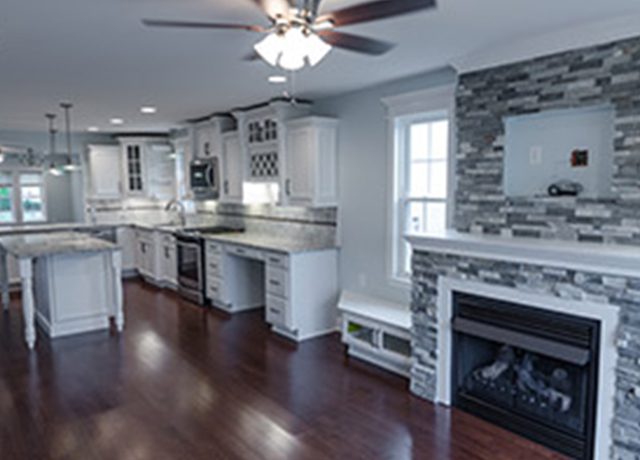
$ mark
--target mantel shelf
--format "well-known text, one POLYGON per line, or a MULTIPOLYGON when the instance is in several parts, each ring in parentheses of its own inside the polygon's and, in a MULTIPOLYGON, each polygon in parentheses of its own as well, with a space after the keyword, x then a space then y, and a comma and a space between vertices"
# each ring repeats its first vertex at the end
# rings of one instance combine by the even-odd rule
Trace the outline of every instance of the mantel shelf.
POLYGON ((629 246, 518 237, 519 238, 472 234, 449 230, 444 232, 422 235, 406 235, 405 237, 414 250, 498 260, 520 263, 524 263, 614 275, 640 278, 640 248, 629 246))

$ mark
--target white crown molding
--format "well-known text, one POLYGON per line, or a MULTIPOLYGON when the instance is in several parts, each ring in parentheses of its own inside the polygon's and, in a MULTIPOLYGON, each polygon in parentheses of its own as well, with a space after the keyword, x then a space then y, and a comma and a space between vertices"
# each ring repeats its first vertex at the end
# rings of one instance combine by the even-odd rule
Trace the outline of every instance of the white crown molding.
POLYGON ((564 29, 559 31, 513 42, 498 43, 452 60, 451 65, 461 74, 483 69, 526 60, 570 50, 597 45, 640 35, 639 23, 640 25, 640 14, 635 14, 564 29))

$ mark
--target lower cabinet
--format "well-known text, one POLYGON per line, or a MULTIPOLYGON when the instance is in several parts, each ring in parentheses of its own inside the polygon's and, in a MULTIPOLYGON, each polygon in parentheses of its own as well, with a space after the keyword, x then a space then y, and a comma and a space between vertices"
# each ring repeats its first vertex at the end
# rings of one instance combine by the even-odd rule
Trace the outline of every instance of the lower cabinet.
POLYGON ((154 234, 154 231, 142 229, 135 229, 136 240, 136 250, 135 257, 136 267, 139 273, 146 278, 154 281, 158 278, 156 271, 156 246, 154 234))
POLYGON ((160 233, 159 238, 159 253, 157 256, 159 267, 160 282, 165 285, 172 288, 177 288, 177 253, 175 237, 171 234, 165 233, 160 233))
POLYGON ((338 328, 336 308, 338 287, 337 272, 337 249, 289 254, 252 248, 246 246, 209 241, 206 245, 206 293, 213 306, 223 309, 231 313, 254 308, 265 307, 265 319, 274 331, 297 342, 334 331, 338 328))

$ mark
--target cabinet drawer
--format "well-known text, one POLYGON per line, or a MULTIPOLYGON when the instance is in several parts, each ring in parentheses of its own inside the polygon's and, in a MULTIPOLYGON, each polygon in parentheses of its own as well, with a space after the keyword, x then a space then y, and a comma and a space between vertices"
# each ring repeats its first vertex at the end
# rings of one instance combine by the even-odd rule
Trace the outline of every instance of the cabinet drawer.
POLYGON ((252 259, 261 260, 265 260, 262 252, 258 250, 242 246, 238 246, 232 245, 234 246, 227 246, 226 248, 228 253, 238 256, 252 259))
POLYGON ((289 311, 288 301, 272 296, 267 296, 265 318, 266 322, 275 325, 289 327, 288 315, 289 311))
POLYGON ((218 279, 212 278, 208 278, 206 284, 207 282, 207 297, 210 299, 219 300, 223 300, 223 295, 222 289, 223 291, 222 282, 218 279))
POLYGON ((220 243, 215 242, 211 241, 207 241, 206 244, 206 251, 209 255, 209 253, 214 254, 218 254, 222 252, 223 245, 220 243))
POLYGON ((276 268, 288 269, 289 265, 289 258, 287 255, 278 253, 265 253, 265 262, 270 266, 276 268))
POLYGON ((221 254, 211 256, 209 253, 206 258, 206 263, 205 272, 207 277, 212 276, 216 277, 221 278, 223 273, 222 269, 223 267, 223 258, 221 254))
POLYGON ((288 298, 288 278, 289 276, 288 271, 278 268, 267 266, 266 273, 266 289, 268 293, 279 296, 284 298, 288 298))

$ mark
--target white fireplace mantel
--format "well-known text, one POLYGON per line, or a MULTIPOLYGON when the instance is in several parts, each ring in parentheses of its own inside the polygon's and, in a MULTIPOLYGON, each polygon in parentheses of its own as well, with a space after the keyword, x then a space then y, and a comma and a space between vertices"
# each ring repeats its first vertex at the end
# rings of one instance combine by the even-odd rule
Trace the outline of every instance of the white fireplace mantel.
POLYGON ((518 238, 464 233, 448 230, 443 232, 424 235, 406 235, 405 237, 414 250, 421 250, 431 252, 521 263, 525 263, 613 275, 640 278, 640 247, 617 245, 517 237, 518 238))

